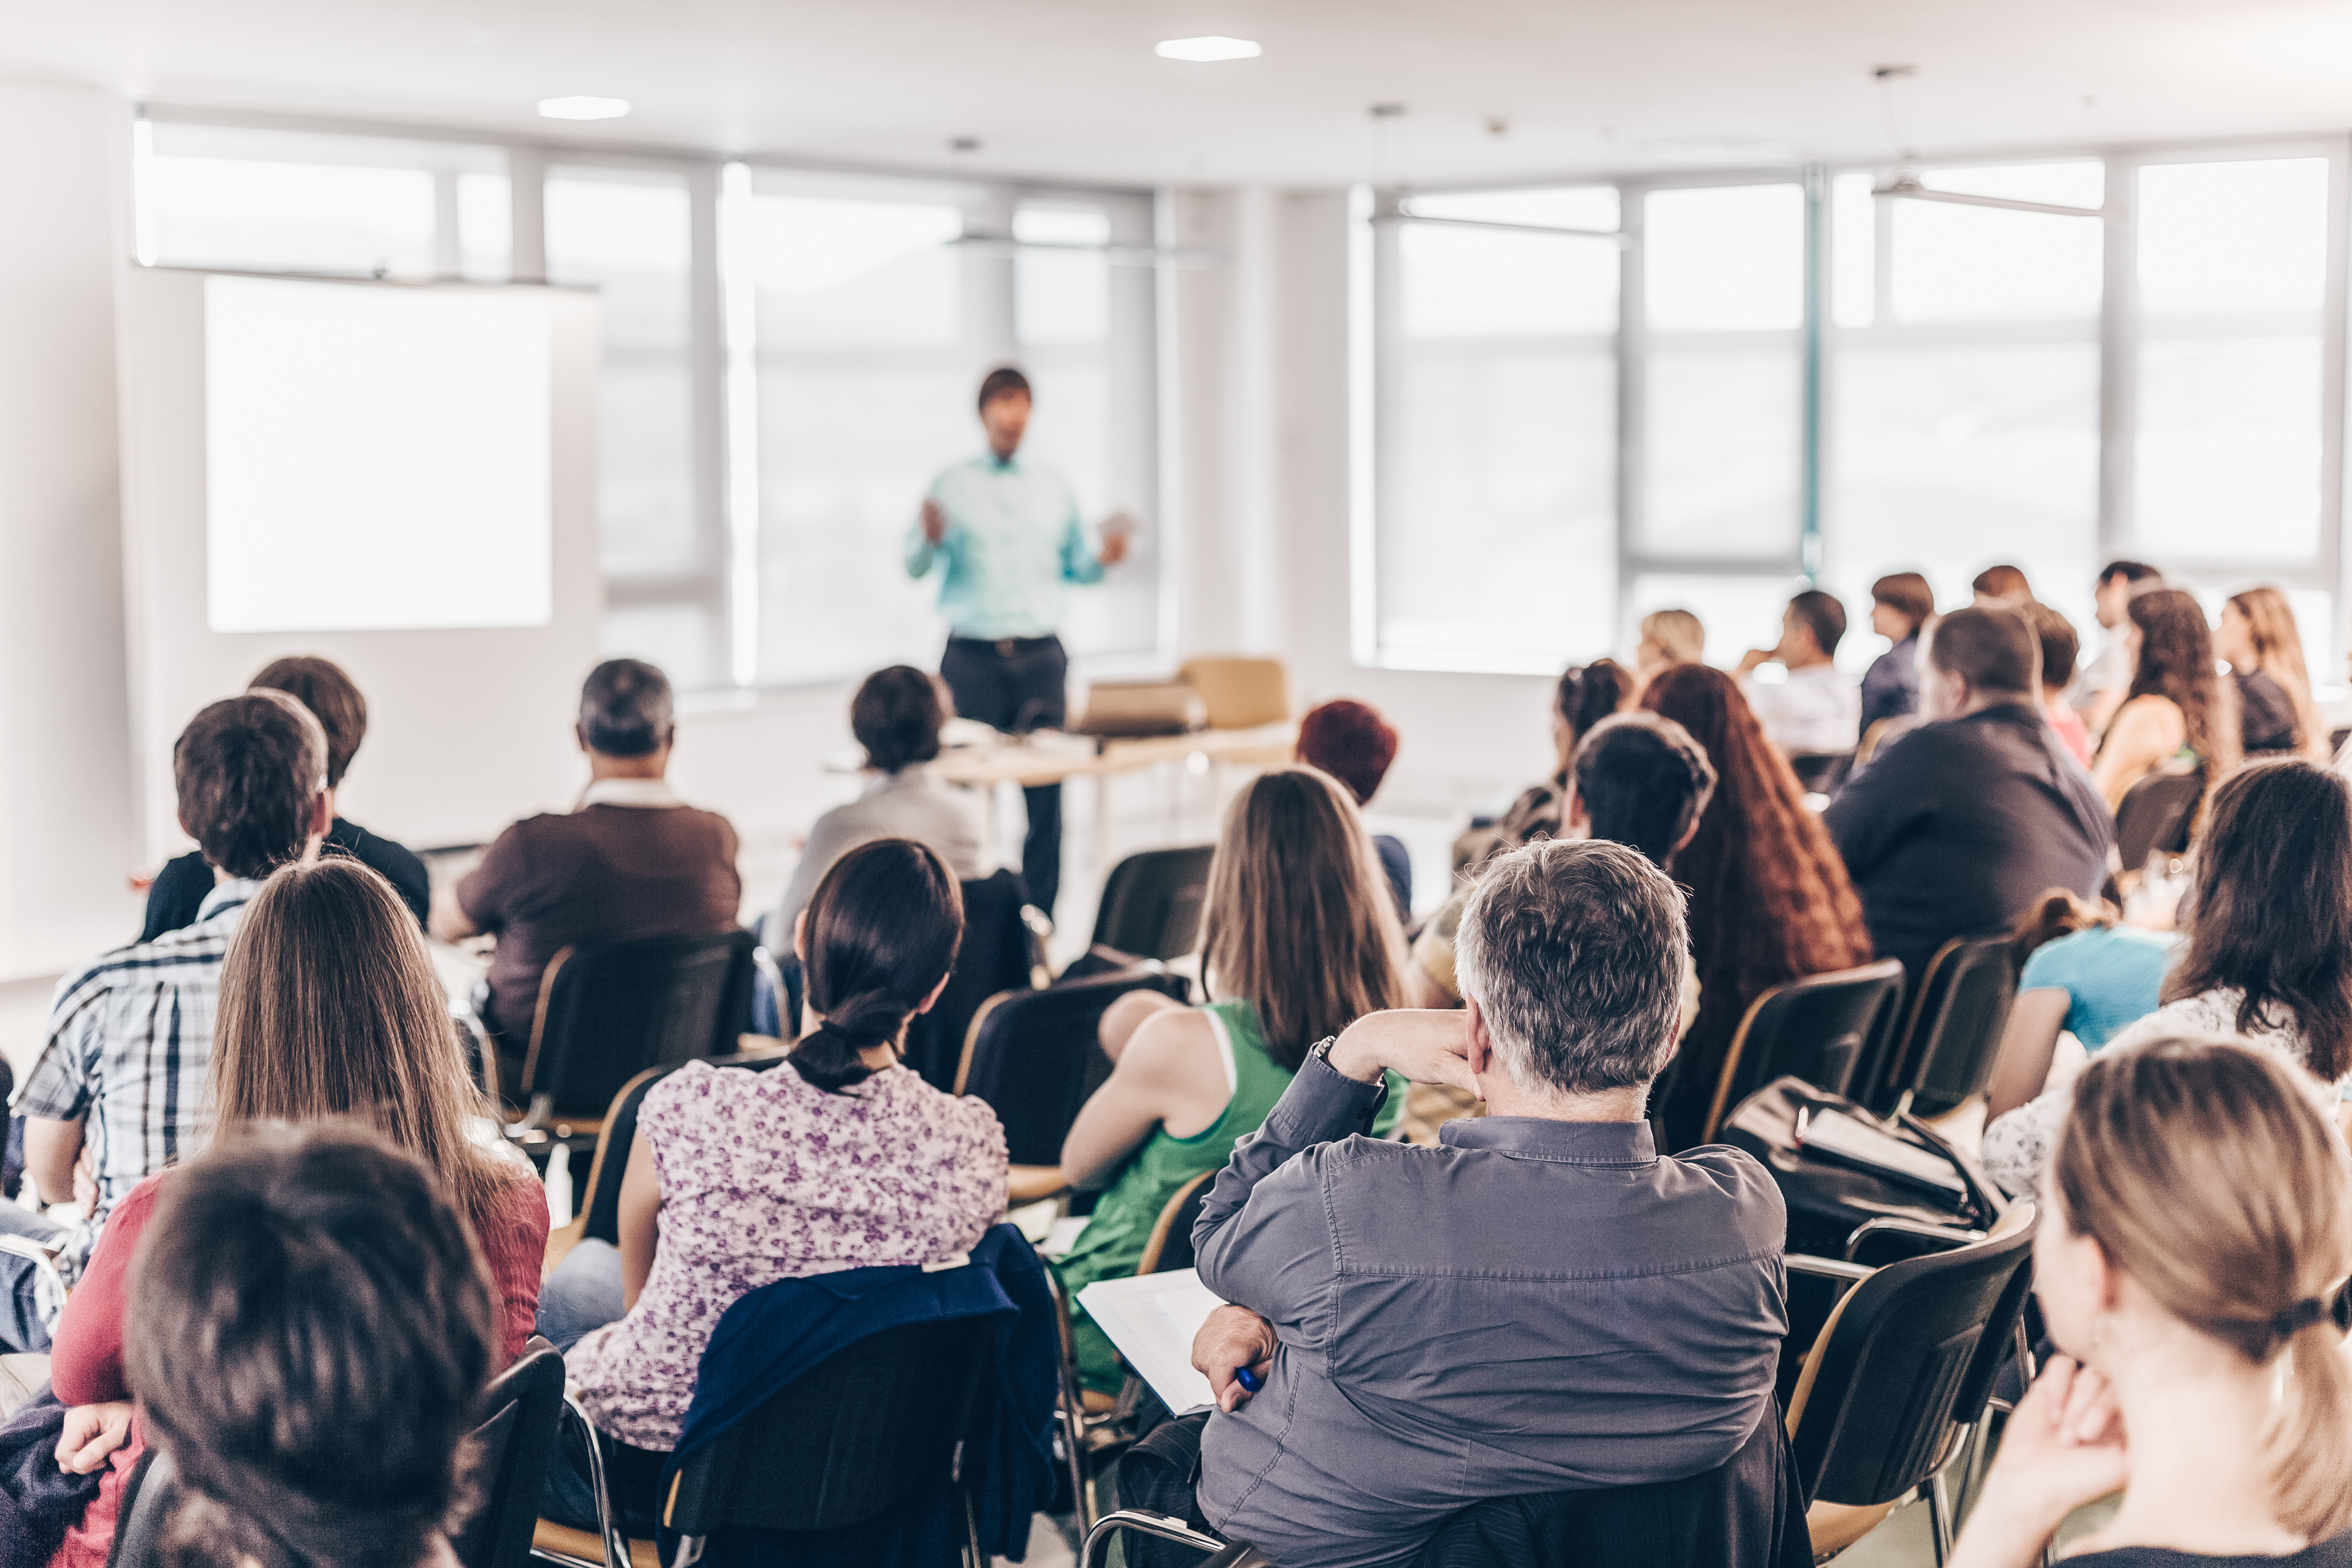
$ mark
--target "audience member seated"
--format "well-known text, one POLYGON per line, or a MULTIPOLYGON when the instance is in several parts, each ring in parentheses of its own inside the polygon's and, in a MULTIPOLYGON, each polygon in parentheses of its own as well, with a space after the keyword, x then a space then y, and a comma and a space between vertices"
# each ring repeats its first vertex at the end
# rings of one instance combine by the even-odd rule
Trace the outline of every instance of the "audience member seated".
MULTIPOLYGON (((1717 774, 1703 747, 1682 725, 1639 709, 1604 720, 1589 733, 1579 749, 1572 772, 1564 838, 1603 839, 1633 847, 1662 869, 1674 870, 1676 856, 1694 837, 1717 786, 1717 774)), ((1407 976, 1410 999, 1416 1007, 1451 1007, 1462 1005, 1454 951, 1459 919, 1470 891, 1465 883, 1432 919, 1414 942, 1407 976)), ((1701 986, 1694 966, 1684 984, 1683 1030, 1696 1016, 1701 986)))
POLYGON ((1857 683, 1834 667, 1832 656, 1847 627, 1844 607, 1834 596, 1815 589, 1796 595, 1784 612, 1782 637, 1772 649, 1750 649, 1738 669, 1742 688, 1769 740, 1787 753, 1822 754, 1853 751, 1859 739, 1862 700, 1857 683), (1776 685, 1752 679, 1755 671, 1766 662, 1780 663, 1787 677, 1776 685))
MULTIPOLYGON (((1079 1190, 1104 1188, 1082 1233, 1055 1268, 1069 1296, 1097 1280, 1133 1275, 1160 1210, 1189 1180, 1222 1169, 1238 1140, 1256 1131, 1291 1082, 1310 1046, 1362 1016, 1402 1005, 1402 940, 1391 902, 1368 860, 1352 802, 1325 773, 1298 766, 1262 773, 1242 788, 1226 812, 1202 909, 1201 971, 1210 1004, 1188 1008, 1154 991, 1123 995, 1103 1016, 1098 1037, 1115 1068, 1081 1110, 1061 1152, 1064 1178, 1079 1190)), ((1072 1314, 1078 1366, 1087 1388, 1115 1394, 1123 1381, 1110 1341, 1078 1310, 1072 1314)), ((1380 1121, 1383 1132, 1403 1113, 1404 1084, 1396 1082, 1380 1121)))
POLYGON ((1861 901, 1819 817, 1804 805, 1801 789, 1785 759, 1771 746, 1733 679, 1720 671, 1691 665, 1668 671, 1644 693, 1643 707, 1685 728, 1711 758, 1718 783, 1690 842, 1673 862, 1675 879, 1688 889, 1688 920, 1699 999, 1697 1016, 1659 1098, 1669 1148, 1683 1149, 1696 1142, 1738 1024, 1761 992, 1790 980, 1868 963, 1873 952, 1861 901))
POLYGON ((2029 1568, 2041 1563, 2063 1521, 2078 1508, 2122 1490, 2120 1507, 2091 1534, 2072 1542, 2065 1561, 2075 1568, 2340 1568, 2352 1563, 2352 1394, 2332 1306, 2352 1262, 2352 1197, 2341 1141, 2277 1059, 2236 1045, 2166 1034, 2132 1051, 2109 1052, 2082 1073, 2056 1152, 2034 1250, 2033 1289, 2057 1354, 2003 1428, 1998 1457, 1952 1560, 1956 1568, 2029 1568))
POLYGON ((1943 616, 1925 633, 1921 653, 1923 724, 1897 739, 1840 792, 1822 817, 1861 897, 1872 942, 1879 956, 1900 959, 1914 994, 1930 958, 1946 941, 2008 931, 2032 902, 2054 886, 2090 899, 2104 882, 2113 836, 2111 818, 2089 779, 2045 724, 2037 697, 2037 641, 2023 617, 2011 610, 1970 608, 1943 616))
MULTIPOLYGON (((335 858, 283 868, 253 895, 223 963, 208 1092, 224 1139, 244 1127, 348 1119, 363 1122, 433 1172, 480 1244, 493 1291, 492 1344, 504 1363, 520 1354, 531 1333, 550 1226, 544 1192, 527 1160, 477 1138, 488 1117, 423 937, 392 886, 356 860, 335 858)), ((142 1448, 130 1422, 124 1359, 131 1267, 142 1237, 186 1173, 175 1165, 142 1181, 116 1205, 57 1327, 50 1376, 79 1450, 71 1468, 85 1473, 110 1464, 99 1498, 68 1540, 58 1568, 104 1568, 121 1483, 142 1448)))
POLYGON ((1894 645, 1874 661, 1861 681, 1860 731, 1865 737, 1875 723, 1909 717, 1916 711, 1918 686, 1916 655, 1919 630, 1936 614, 1932 590, 1926 577, 1914 571, 1881 576, 1873 585, 1872 630, 1894 645))
POLYGON ((2176 934, 2119 922, 2108 906, 2091 903, 2063 889, 2053 889, 2021 918, 2016 929, 2016 952, 2021 965, 2019 990, 2053 989, 2065 991, 2070 1001, 2063 1026, 2087 1051, 2097 1052, 2123 1029, 2158 1010, 2164 978, 2179 952, 2176 934))
POLYGON ((2128 601, 2138 593, 2164 588, 2164 580, 2157 568, 2139 562, 2114 561, 2102 571, 2095 593, 2095 618, 2109 633, 2099 655, 2082 669, 2072 700, 2093 736, 2102 735, 2125 699, 2135 671, 2133 655, 2126 639, 2128 601))
POLYGON ((1704 626, 1696 616, 1684 609, 1665 609, 1645 615, 1639 624, 1640 637, 1635 651, 1636 679, 1644 685, 1664 669, 1677 664, 1702 662, 1705 645, 1704 626))
POLYGON ((2080 647, 2074 628, 2061 613, 2042 603, 2030 601, 2017 608, 2033 630, 2040 648, 2040 687, 2042 714, 2069 753, 2086 768, 2092 766, 2094 751, 2087 728, 2080 713, 2065 699, 2074 676, 2080 647))
MULTIPOLYGON (((292 698, 276 690, 255 690, 204 708, 179 736, 173 759, 180 826, 198 845, 215 879, 195 921, 154 941, 111 950, 60 982, 43 1045, 11 1108, 25 1120, 25 1171, 45 1202, 86 1201, 89 1212, 69 1227, 12 1204, 0 1205, 0 1227, 55 1246, 58 1268, 74 1281, 113 1207, 146 1177, 204 1147, 212 1117, 201 1093, 213 1045, 223 958, 261 879, 310 853, 331 822, 324 734, 317 720, 292 698)), ((26 1282, 0 1309, 0 1342, 17 1351, 44 1351, 50 1336, 26 1282)))
POLYGON ((1475 826, 1457 837, 1453 847, 1454 868, 1457 875, 1496 855, 1539 838, 1561 836, 1569 777, 1580 737, 1611 715, 1633 704, 1637 691, 1633 677, 1612 660, 1604 658, 1564 671, 1556 687, 1550 725, 1558 765, 1553 775, 1524 790, 1502 816, 1490 824, 1475 826))
POLYGON ((1480 1498, 1639 1484, 1688 1476, 1718 1465, 1777 1412, 1773 1377, 1784 1331, 1784 1205, 1767 1170, 1745 1153, 1720 1146, 1674 1158, 1656 1154, 1644 1114, 1646 1091, 1672 1051, 1687 936, 1674 881, 1630 847, 1597 841, 1530 844, 1487 867, 1460 927, 1465 1010, 1375 1014, 1317 1046, 1257 1137, 1242 1145, 1212 1188, 1194 1234, 1202 1282, 1232 1304, 1211 1314, 1193 1347, 1218 1402, 1201 1436, 1198 1511, 1208 1524, 1290 1568, 1375 1568, 1405 1563, 1443 1519, 1480 1498), (1434 1149, 1370 1139, 1390 1071, 1484 1097, 1489 1116, 1450 1122, 1434 1149), (1261 1380, 1254 1395, 1236 1378, 1242 1367, 1261 1380))
POLYGON ((2211 638, 2200 607, 2190 595, 2172 588, 2140 592, 2126 603, 2123 637, 2134 661, 2127 698, 2108 724, 2091 773, 2111 812, 2117 807, 2133 784, 2159 766, 2178 761, 2202 763, 2209 788, 2239 762, 2242 750, 2234 689, 2220 681, 2211 638))
POLYGON ((2225 600, 2214 642, 2216 655, 2230 665, 2240 705, 2242 748, 2245 753, 2284 752, 2326 758, 2326 732, 2320 722, 2293 611, 2284 593, 2273 587, 2256 587, 2225 600))
MULTIPOLYGON (((277 659, 255 676, 248 689, 285 691, 311 712, 324 730, 327 755, 326 780, 331 813, 343 778, 366 732, 367 712, 363 697, 341 668, 322 658, 304 656, 277 659)), ((424 863, 404 846, 373 834, 335 814, 321 847, 323 852, 341 852, 359 859, 389 880, 423 930, 430 914, 430 879, 424 863)), ((142 942, 194 923, 215 881, 200 848, 166 863, 149 889, 142 942)))
MULTIPOLYGON (((1347 788, 1359 808, 1366 806, 1383 781, 1398 750, 1398 733, 1373 707, 1349 700, 1338 700, 1319 705, 1301 719, 1296 746, 1296 761, 1328 773, 1347 788)), ((1412 879, 1411 858, 1402 840, 1387 834, 1370 837, 1402 921, 1411 921, 1412 879)))
POLYGON ((164 1532, 166 1560, 183 1568, 334 1563, 339 1568, 457 1568, 445 1531, 473 1500, 467 1440, 499 1360, 491 1291, 444 1175, 358 1128, 259 1129, 204 1156, 171 1184, 137 1259, 125 1344, 142 1419, 175 1463, 180 1494, 164 1532))
MULTIPOLYGON (((678 1440, 706 1345, 725 1310, 747 1292, 774 1281, 876 1265, 919 1265, 958 1257, 974 1246, 1004 1210, 1008 1165, 1003 1129, 983 1101, 942 1094, 898 1062, 907 1024, 944 989, 963 931, 961 884, 936 849, 894 837, 855 847, 825 872, 794 930, 815 1025, 782 1066, 759 1073, 689 1061, 645 1094, 620 1192, 619 1246, 583 1239, 558 1265, 542 1289, 539 1328, 565 1352, 569 1377, 597 1427, 616 1444, 606 1475, 632 1534, 649 1535, 660 1463, 678 1440)), ((568 1432, 549 1477, 542 1512, 577 1529, 597 1528, 584 1447, 568 1432)))
POLYGON ((2008 564, 2000 564, 1986 569, 1972 581, 1973 606, 1980 608, 2017 608, 2035 601, 2026 575, 2019 567, 2008 564))
POLYGON ((939 851, 958 879, 975 879, 988 874, 984 800, 972 792, 941 782, 928 765, 940 754, 940 729, 953 713, 939 678, 911 667, 896 665, 870 675, 861 683, 850 707, 852 733, 866 754, 868 777, 857 800, 826 811, 812 826, 768 937, 780 947, 784 945, 816 885, 835 860, 856 846, 882 837, 909 838, 939 851))
MULTIPOLYGON (((2330 769, 2299 759, 2252 764, 2225 780, 2211 795, 2209 823, 2195 860, 2191 890, 2180 907, 2186 942, 2161 988, 2165 1005, 2109 1038, 2113 1051, 2168 1034, 2235 1036, 2274 1051, 2304 1072, 2307 1089, 2333 1113, 2341 1086, 2352 1078, 2352 785, 2330 769)), ((1995 1121, 1986 1131, 1982 1150, 1986 1172, 2004 1188, 2021 1194, 2034 1192, 2064 1111, 2064 1095, 2050 1092, 1995 1121)))
POLYGON ((735 831, 723 816, 688 806, 664 781, 675 735, 671 686, 661 671, 648 663, 625 658, 598 665, 583 684, 575 738, 591 764, 592 779, 573 813, 537 815, 508 826, 434 915, 434 934, 452 942, 483 932, 498 938, 488 974, 488 1026, 496 1037, 499 1085, 507 1092, 521 1081, 523 1059, 543 969, 564 946, 723 932, 736 925, 741 901, 735 831))

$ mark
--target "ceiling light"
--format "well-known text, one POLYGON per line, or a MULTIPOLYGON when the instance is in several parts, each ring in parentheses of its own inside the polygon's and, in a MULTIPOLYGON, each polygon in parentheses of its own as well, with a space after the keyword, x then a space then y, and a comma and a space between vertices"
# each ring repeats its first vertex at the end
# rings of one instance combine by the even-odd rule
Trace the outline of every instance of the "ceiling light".
POLYGON ((1255 58, 1263 53, 1261 46, 1256 42, 1220 35, 1160 41, 1154 51, 1160 58, 1196 62, 1211 62, 1255 58))
POLYGON ((591 121, 620 118, 628 114, 631 106, 628 100, 615 98, 583 95, 575 95, 541 100, 537 105, 538 113, 544 118, 574 121, 591 121))

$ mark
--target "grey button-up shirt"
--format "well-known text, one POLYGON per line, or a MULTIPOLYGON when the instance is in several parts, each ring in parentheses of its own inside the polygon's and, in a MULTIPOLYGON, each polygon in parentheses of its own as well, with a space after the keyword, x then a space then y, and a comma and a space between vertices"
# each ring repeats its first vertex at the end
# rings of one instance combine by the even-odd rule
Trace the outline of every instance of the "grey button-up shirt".
POLYGON ((1360 1137, 1386 1092, 1309 1059, 1258 1132, 1241 1142, 1213 1185, 1194 1232, 1199 1274, 1210 1289, 1269 1319, 1280 1343, 1266 1385, 1236 1413, 1213 1415, 1204 1435, 1199 1502, 1216 1529, 1255 1545, 1286 1568, 1368 1568, 1406 1562, 1445 1516, 1480 1498, 1650 1482, 1691 1476, 1725 1461, 1772 1410, 1776 1358, 1785 1331, 1785 1206, 1765 1167, 1743 1152, 1717 1145, 1660 1159, 1646 1124, 1494 1118, 1447 1123, 1434 1150, 1360 1137))

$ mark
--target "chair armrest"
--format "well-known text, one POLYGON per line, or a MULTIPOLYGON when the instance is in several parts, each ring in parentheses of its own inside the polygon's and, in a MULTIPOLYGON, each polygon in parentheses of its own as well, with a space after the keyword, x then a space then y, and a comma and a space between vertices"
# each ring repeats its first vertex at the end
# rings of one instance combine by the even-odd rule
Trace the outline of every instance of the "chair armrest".
POLYGON ((1846 1258, 1851 1262, 1872 1237, 1881 1235, 1898 1236, 1932 1244, 1938 1250, 1948 1250, 1985 1240, 1987 1233, 1956 1225, 1946 1227, 1894 1216, 1879 1216, 1864 1222, 1849 1234, 1845 1247, 1846 1258))
POLYGON ((1096 1568, 1097 1543, 1107 1542, 1118 1530, 1125 1529, 1189 1546, 1208 1555, 1228 1552, 1230 1543, 1191 1528, 1181 1520, 1135 1510, 1121 1510, 1104 1515, 1086 1534, 1079 1556, 1079 1568, 1096 1568))
POLYGON ((1790 1271, 1855 1283, 1869 1279, 1876 1270, 1863 1265, 1843 1260, 1824 1258, 1804 1254, 1790 1253, 1785 1256, 1786 1266, 1790 1271))

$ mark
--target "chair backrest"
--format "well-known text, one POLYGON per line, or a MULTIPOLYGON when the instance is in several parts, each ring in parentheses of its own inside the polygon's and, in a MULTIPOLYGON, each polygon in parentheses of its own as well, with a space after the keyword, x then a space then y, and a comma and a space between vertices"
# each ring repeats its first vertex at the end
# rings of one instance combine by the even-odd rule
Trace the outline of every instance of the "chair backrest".
POLYGON ((463 1568, 522 1568, 528 1563, 546 1471, 562 1409, 564 1370, 562 1355, 544 1339, 534 1338, 522 1355, 489 1384, 485 1400, 485 1415, 473 1433, 478 1507, 469 1521, 451 1540, 454 1554, 463 1568))
POLYGON ((813 1366, 719 1438, 663 1473, 663 1528, 688 1536, 704 1536, 731 1526, 794 1532, 845 1529, 879 1516, 916 1488, 950 1475, 958 1443, 968 1435, 988 1369, 992 1346, 988 1319, 904 1324, 859 1340, 813 1366))
POLYGON ((2023 1301, 2031 1268, 2032 1232, 2023 1226, 1969 1246, 1893 1263, 1857 1284, 1838 1305, 1809 1354, 1790 1401, 1788 1423, 1806 1500, 1867 1507, 1898 1500, 1934 1473, 1949 1455, 1956 1424, 1977 1420, 2023 1301))
POLYGON ((573 948, 553 960, 515 1100, 531 1106, 543 1099, 553 1112, 593 1115, 604 1110, 629 1079, 646 1068, 732 1053, 751 1025, 755 937, 746 930, 708 935, 663 937, 573 948))
MULTIPOLYGON (((611 1102, 600 1130, 588 1183, 586 1202, 581 1212, 583 1221, 582 1239, 599 1239, 618 1246, 618 1203, 628 1157, 644 1098, 655 1084, 685 1064, 679 1063, 647 1068, 627 1082, 611 1102)), ((783 1053, 709 1058, 712 1066, 762 1071, 780 1066, 787 1058, 783 1053)))
POLYGON ((2152 772, 2130 786, 2116 811, 2116 851, 2120 868, 2138 871, 2154 850, 2179 851, 2187 847, 2189 832, 2204 789, 2204 774, 2200 768, 2181 772, 2152 772))
POLYGON ((1181 999, 1186 992, 1182 977, 1154 971, 1131 970, 1032 991, 1010 992, 992 998, 974 1018, 954 1091, 979 1097, 994 1110, 1005 1131, 1010 1162, 1016 1165, 1059 1165, 1063 1142, 1086 1100, 1108 1076, 1111 1065, 1101 1050, 1097 1031, 1102 1014, 1117 997, 1135 989, 1150 989, 1181 999))
POLYGON ((985 999, 1002 991, 1028 985, 1032 971, 1031 936, 1023 913, 1024 896, 1018 874, 1003 868, 987 878, 961 883, 965 914, 965 931, 947 986, 930 1010, 909 1021, 904 1060, 935 1088, 950 1089, 970 1022, 985 999))
POLYGON ((1190 952, 1197 938, 1214 846, 1202 846, 1142 851, 1119 861, 1106 879, 1089 945, 1106 947, 1140 958, 1167 960, 1190 952))
POLYGON ((1699 1142, 1711 1142, 1725 1115, 1754 1091, 1780 1076, 1793 1076, 1832 1094, 1846 1094, 1857 1065, 1882 1032, 1891 1031, 1898 1016, 1904 973, 1900 961, 1890 959, 1858 967, 1802 978, 1768 990, 1756 999, 1740 1023, 1728 1049, 1699 1142))
POLYGON ((1827 752, 1797 752, 1790 754, 1788 760, 1802 788, 1809 793, 1827 795, 1834 793, 1853 768, 1855 756, 1854 750, 1827 752))
POLYGON ((163 1539, 179 1495, 175 1467, 166 1450, 151 1446, 136 1463, 118 1501, 117 1523, 109 1550, 108 1568, 164 1568, 163 1539))
POLYGON ((1990 1079, 2016 992, 2018 972, 2012 941, 2006 933, 1948 941, 1930 959, 1897 1047, 1890 1054, 1888 1070, 1869 1094, 1854 1096, 1883 1114, 1904 1104, 1906 1096, 1924 1114, 1937 1114, 1984 1090, 1990 1079))
POLYGON ((1192 1233, 1216 1172, 1209 1172, 1194 1177, 1179 1189, 1163 1207, 1149 1237, 1136 1270, 1138 1276, 1179 1271, 1195 1266, 1192 1233))
POLYGON ((1250 728, 1289 719, 1292 710, 1286 668, 1280 659, 1217 657, 1189 659, 1179 668, 1178 679, 1201 694, 1207 725, 1213 729, 1250 728))
POLYGON ((2017 994, 1988 1085, 1987 1122, 2009 1112, 2039 1095, 2048 1079, 2072 1002, 2071 994, 2060 987, 2041 986, 2017 994))

